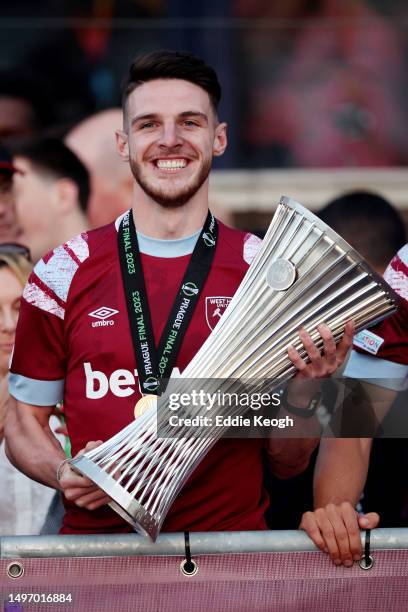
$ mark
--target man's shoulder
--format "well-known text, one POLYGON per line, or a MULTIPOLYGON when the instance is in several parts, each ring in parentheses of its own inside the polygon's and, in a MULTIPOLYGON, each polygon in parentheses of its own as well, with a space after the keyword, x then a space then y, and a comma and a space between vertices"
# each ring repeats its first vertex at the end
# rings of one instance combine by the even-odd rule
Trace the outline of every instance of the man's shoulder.
POLYGON ((73 281, 80 270, 90 262, 95 261, 99 255, 101 262, 105 261, 111 250, 116 249, 115 226, 113 223, 79 234, 46 254, 35 266, 24 289, 23 296, 24 300, 32 305, 57 316, 62 319, 64 318, 65 308, 73 281))
POLYGON ((102 248, 104 251, 116 249, 116 237, 115 222, 91 230, 87 230, 77 235, 50 251, 35 265, 34 270, 39 272, 44 269, 63 275, 65 271, 72 268, 76 270, 88 260, 94 258, 102 248))
POLYGON ((218 220, 220 231, 220 240, 221 244, 227 247, 234 255, 239 257, 241 261, 249 265, 250 265, 261 247, 262 241, 258 236, 249 232, 229 227, 218 220))
POLYGON ((405 244, 398 252, 391 261, 384 274, 384 278, 397 293, 406 301, 408 301, 408 244, 405 244))
POLYGON ((373 382, 374 378, 378 385, 398 391, 408 387, 408 245, 404 245, 398 252, 391 261, 384 274, 384 278, 401 298, 397 312, 371 328, 360 331, 354 338, 354 348, 344 373, 347 377, 364 379, 373 382))

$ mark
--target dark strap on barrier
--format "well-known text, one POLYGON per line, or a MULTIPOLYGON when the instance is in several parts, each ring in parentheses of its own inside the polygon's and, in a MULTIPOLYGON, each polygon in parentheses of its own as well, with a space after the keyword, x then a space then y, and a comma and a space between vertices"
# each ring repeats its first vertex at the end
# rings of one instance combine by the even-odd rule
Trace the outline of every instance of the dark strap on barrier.
POLYGON ((360 568, 364 570, 369 570, 373 567, 374 563, 374 559, 371 553, 370 548, 370 532, 368 528, 365 532, 365 539, 364 552, 362 557, 359 562, 360 568))
POLYGON ((371 562, 370 549, 370 534, 371 532, 368 528, 365 532, 365 537, 364 558, 366 566, 366 567, 370 566, 371 562))
POLYGON ((185 548, 185 558, 180 565, 180 569, 183 574, 188 577, 192 577, 196 575, 198 571, 198 565, 191 556, 190 543, 189 532, 184 532, 185 548))
POLYGON ((185 556, 184 571, 187 573, 193 573, 195 569, 195 564, 192 559, 191 554, 190 543, 189 532, 184 532, 185 546, 185 556))

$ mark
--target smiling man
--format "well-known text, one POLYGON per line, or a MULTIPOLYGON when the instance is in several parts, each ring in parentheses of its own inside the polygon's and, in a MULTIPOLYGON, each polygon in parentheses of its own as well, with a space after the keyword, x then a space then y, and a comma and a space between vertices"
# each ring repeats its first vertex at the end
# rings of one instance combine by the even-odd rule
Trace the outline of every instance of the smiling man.
MULTIPOLYGON (((213 157, 222 155, 227 145, 226 124, 219 121, 216 111, 222 93, 215 71, 191 54, 161 51, 137 58, 130 68, 123 103, 123 128, 116 132, 118 153, 129 165, 134 179, 131 209, 111 224, 81 235, 56 248, 39 262, 25 289, 10 378, 10 389, 17 402, 9 412, 6 430, 9 455, 18 468, 34 478, 62 490, 67 501, 62 533, 127 532, 132 528, 106 505, 110 499, 89 480, 76 474, 64 460, 63 451, 55 446, 48 428, 48 417, 53 405, 63 399, 73 454, 90 448, 118 432, 134 418, 134 407, 142 392, 156 392, 161 377, 166 378, 176 369, 183 370, 203 344, 239 285, 261 242, 255 236, 226 227, 208 211, 209 174, 213 157), (179 344, 173 342, 172 328, 177 323, 179 344)), ((263 488, 263 463, 265 454, 274 473, 285 478, 304 470, 317 440, 272 440, 266 445, 259 439, 219 441, 202 461, 180 492, 165 521, 164 530, 241 530, 266 529, 264 513, 268 500, 263 488)), ((327 377, 342 362, 351 343, 352 327, 348 324, 344 338, 337 349, 329 329, 323 325, 318 328, 324 340, 324 354, 320 354, 307 334, 299 333, 312 361, 307 366, 294 348, 288 352, 303 378, 327 377)), ((297 398, 296 410, 307 409, 310 398, 297 398)), ((306 418, 305 429, 314 419, 306 418)))

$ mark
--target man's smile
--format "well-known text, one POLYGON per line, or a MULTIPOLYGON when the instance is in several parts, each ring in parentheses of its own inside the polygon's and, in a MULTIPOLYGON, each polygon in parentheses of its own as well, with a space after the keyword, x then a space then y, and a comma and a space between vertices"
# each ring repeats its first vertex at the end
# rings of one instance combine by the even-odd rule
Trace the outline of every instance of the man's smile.
POLYGON ((159 158, 154 161, 156 167, 162 170, 171 171, 183 169, 187 166, 188 162, 187 158, 170 158, 172 159, 164 158, 159 158))

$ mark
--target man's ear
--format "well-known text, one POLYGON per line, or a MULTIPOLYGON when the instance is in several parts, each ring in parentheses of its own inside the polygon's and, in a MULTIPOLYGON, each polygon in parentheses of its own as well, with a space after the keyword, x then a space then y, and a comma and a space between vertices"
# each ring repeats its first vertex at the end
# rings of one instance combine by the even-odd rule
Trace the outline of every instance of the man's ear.
POLYGON ((227 146, 227 124, 224 122, 218 124, 215 129, 215 134, 213 148, 213 152, 214 156, 221 156, 224 152, 227 146))
POLYGON ((74 210, 79 206, 79 189, 77 184, 73 180, 66 178, 61 178, 56 181, 53 187, 54 193, 54 201, 60 213, 65 214, 71 213, 74 210))
POLYGON ((115 130, 116 141, 116 145, 117 151, 119 155, 123 161, 129 161, 129 152, 128 137, 127 133, 123 130, 115 130))

